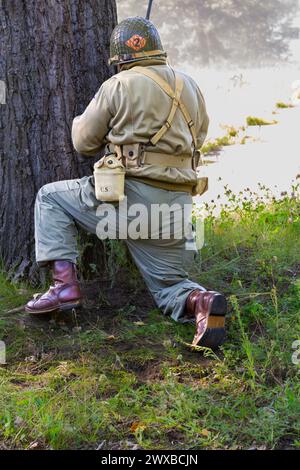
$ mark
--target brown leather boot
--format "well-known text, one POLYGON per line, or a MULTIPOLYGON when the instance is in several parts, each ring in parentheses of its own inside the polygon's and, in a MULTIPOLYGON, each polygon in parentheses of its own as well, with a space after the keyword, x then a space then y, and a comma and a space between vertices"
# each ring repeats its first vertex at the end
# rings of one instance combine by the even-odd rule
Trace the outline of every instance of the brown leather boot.
POLYGON ((218 292, 210 291, 202 291, 197 289, 192 292, 187 299, 186 306, 186 314, 191 317, 195 317, 196 325, 196 332, 192 344, 194 346, 203 346, 213 349, 217 349, 225 340, 225 316, 227 312, 227 305, 226 298, 218 292))
POLYGON ((68 261, 54 261, 52 264, 52 272, 54 284, 45 294, 36 294, 33 299, 28 302, 24 311, 34 314, 39 314, 51 312, 58 310, 67 310, 79 307, 81 305, 82 295, 76 273, 76 266, 72 263, 68 261))

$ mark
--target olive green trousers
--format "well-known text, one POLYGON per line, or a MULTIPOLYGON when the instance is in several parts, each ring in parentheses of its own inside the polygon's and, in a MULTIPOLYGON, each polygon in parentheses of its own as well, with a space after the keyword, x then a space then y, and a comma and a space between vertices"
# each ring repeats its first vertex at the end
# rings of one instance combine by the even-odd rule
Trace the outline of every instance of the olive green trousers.
MULTIPOLYGON (((185 306, 186 300, 191 291, 201 288, 198 284, 188 279, 187 269, 194 260, 196 249, 194 243, 188 243, 185 235, 177 238, 173 235, 176 230, 170 232, 171 236, 165 238, 161 237, 164 229, 173 228, 174 224, 172 218, 160 217, 157 229, 160 235, 152 238, 136 238, 135 232, 128 237, 120 236, 120 225, 136 220, 136 211, 141 207, 150 212, 152 207, 156 208, 160 205, 178 208, 191 207, 192 199, 189 193, 169 191, 155 188, 135 180, 126 179, 125 190, 128 212, 122 212, 119 203, 113 203, 108 206, 96 200, 95 195, 93 177, 85 177, 81 179, 55 182, 43 186, 38 193, 35 206, 35 226, 36 260, 38 264, 42 265, 54 260, 68 260, 75 263, 78 257, 77 240, 77 226, 81 226, 85 230, 103 239, 107 235, 105 221, 110 208, 115 210, 115 214, 110 215, 113 222, 117 218, 116 227, 112 231, 110 238, 124 238, 131 254, 144 280, 158 307, 165 314, 170 315, 174 320, 183 322, 187 320, 185 316, 185 306)), ((141 225, 140 229, 144 230, 148 216, 144 212, 141 225)))

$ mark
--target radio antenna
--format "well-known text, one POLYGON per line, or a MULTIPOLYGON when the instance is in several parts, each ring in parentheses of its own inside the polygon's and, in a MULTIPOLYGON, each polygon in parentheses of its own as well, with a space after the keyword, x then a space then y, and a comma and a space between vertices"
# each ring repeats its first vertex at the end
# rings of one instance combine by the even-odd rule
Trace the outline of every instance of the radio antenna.
POLYGON ((150 18, 151 12, 153 1, 154 0, 149 0, 147 11, 146 18, 147 19, 149 20, 150 18))

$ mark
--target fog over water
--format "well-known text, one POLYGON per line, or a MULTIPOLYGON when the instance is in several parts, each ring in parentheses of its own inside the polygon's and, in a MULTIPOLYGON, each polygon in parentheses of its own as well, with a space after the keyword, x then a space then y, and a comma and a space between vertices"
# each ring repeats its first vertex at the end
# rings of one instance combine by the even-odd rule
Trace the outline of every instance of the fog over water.
MULTIPOLYGON (((300 80, 300 5, 298 0, 275 0, 261 2, 257 0, 185 0, 171 1, 154 0, 151 19, 159 29, 171 65, 190 74, 200 86, 205 96, 211 120, 209 137, 220 136, 220 124, 245 125, 245 117, 253 114, 270 119, 276 101, 288 101, 292 94, 292 85, 296 80, 300 80), (201 35, 199 31, 202 27, 205 34, 201 35), (222 41, 227 42, 222 50, 222 41), (281 9, 276 13, 276 9, 280 5, 281 9)), ((145 16, 148 1, 117 0, 119 19, 138 15, 145 16)))
MULTIPOLYGON (((219 137, 226 133, 223 126, 245 126, 247 115, 277 121, 276 125, 260 127, 247 127, 246 134, 251 137, 246 144, 224 147, 220 154, 211 159, 217 163, 206 168, 210 181, 210 191, 196 203, 201 204, 205 201, 218 200, 218 205, 225 201, 223 185, 227 184, 236 192, 248 187, 257 191, 259 183, 264 184, 280 197, 281 191, 291 191, 292 182, 300 171, 300 153, 298 139, 300 128, 300 99, 295 102, 296 108, 279 110, 275 107, 278 102, 291 103, 300 90, 300 2, 296 0, 227 0, 153 0, 152 20, 158 28, 171 65, 189 74, 197 81, 205 97, 210 118, 208 139, 219 137)), ((148 1, 118 0, 119 20, 132 16, 145 16, 148 1)))
MULTIPOLYGON (((293 51, 292 39, 300 36, 295 19, 299 10, 299 0, 235 0, 153 0, 151 19, 159 30, 163 43, 174 66, 190 63, 206 67, 215 65, 226 68, 230 66, 255 67, 265 65, 273 65, 285 61, 293 51)), ((119 20, 132 16, 145 16, 148 0, 117 0, 119 20)))

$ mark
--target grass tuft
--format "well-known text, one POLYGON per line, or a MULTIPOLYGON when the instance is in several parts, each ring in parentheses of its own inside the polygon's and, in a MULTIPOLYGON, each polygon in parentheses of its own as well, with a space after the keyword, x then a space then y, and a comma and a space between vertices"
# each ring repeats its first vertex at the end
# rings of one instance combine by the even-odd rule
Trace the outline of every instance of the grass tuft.
POLYGON ((281 109, 285 109, 294 108, 295 106, 289 103, 279 102, 276 103, 276 108, 281 109))
POLYGON ((271 120, 266 120, 264 119, 251 116, 248 116, 246 119, 247 125, 250 126, 263 126, 274 125, 278 123, 279 122, 275 120, 269 121, 271 120))

